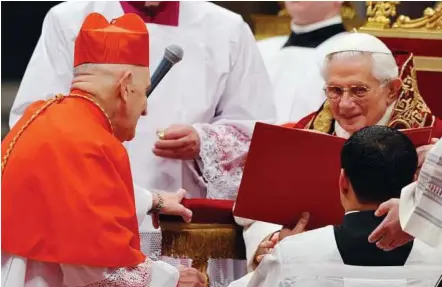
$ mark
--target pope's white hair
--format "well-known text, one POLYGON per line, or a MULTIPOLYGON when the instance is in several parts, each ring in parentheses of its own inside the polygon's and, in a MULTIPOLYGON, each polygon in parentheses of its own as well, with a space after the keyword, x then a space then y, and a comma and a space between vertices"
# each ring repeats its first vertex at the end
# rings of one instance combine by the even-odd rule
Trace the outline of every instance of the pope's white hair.
POLYGON ((375 53, 356 51, 342 51, 327 55, 322 66, 322 76, 325 81, 327 76, 326 73, 327 67, 330 62, 335 59, 346 59, 356 57, 363 55, 368 55, 371 57, 373 65, 372 66, 372 74, 376 79, 382 83, 398 78, 399 74, 398 67, 394 58, 393 54, 375 53))

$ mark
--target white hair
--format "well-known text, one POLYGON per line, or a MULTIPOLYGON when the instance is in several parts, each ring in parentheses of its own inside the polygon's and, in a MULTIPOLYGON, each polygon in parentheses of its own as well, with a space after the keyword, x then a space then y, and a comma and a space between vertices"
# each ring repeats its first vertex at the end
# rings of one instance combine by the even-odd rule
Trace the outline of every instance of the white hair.
POLYGON ((322 76, 325 81, 326 77, 326 72, 328 64, 334 59, 346 59, 363 55, 368 55, 371 57, 373 65, 372 68, 372 74, 376 79, 382 83, 388 81, 398 78, 399 74, 398 67, 394 58, 392 54, 379 53, 375 53, 356 51, 342 51, 327 55, 322 66, 322 76))
POLYGON ((133 68, 133 66, 124 64, 100 64, 90 63, 86 63, 75 67, 73 71, 74 77, 86 74, 97 73, 101 74, 112 75, 118 72, 129 70, 133 68))

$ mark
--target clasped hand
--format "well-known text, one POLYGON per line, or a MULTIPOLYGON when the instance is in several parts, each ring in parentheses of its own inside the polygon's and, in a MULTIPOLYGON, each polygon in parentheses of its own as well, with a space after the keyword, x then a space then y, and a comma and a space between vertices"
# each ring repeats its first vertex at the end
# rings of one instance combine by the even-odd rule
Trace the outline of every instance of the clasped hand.
POLYGON ((180 278, 179 277, 178 287, 202 287, 206 286, 206 283, 207 279, 205 275, 194 268, 179 266, 180 278))
POLYGON ((263 240, 260 245, 255 255, 254 262, 256 266, 260 264, 263 259, 265 255, 271 253, 276 244, 281 241, 285 238, 289 236, 298 234, 304 232, 307 226, 310 216, 308 212, 303 212, 295 227, 289 226, 285 226, 279 231, 271 235, 263 240))

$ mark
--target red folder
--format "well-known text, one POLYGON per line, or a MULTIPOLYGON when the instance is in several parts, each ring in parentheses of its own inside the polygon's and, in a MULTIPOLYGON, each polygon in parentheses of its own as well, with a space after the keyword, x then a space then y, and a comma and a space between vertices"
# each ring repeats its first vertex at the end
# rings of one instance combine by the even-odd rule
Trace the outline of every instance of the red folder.
MULTIPOLYGON (((306 211, 310 213, 310 220, 307 229, 314 229, 329 225, 340 224, 344 214, 339 195, 340 155, 345 139, 321 133, 305 130, 294 129, 260 123, 256 123, 255 129, 238 194, 234 215, 240 217, 285 225, 292 225, 296 223, 302 212, 306 211)), ((410 138, 416 147, 430 143, 432 128, 424 128, 403 130, 402 132, 410 138)))
POLYGON ((406 135, 413 143, 415 147, 417 147, 429 144, 431 140, 432 135, 433 127, 422 127, 424 128, 419 128, 400 130, 400 131, 406 135))
MULTIPOLYGON (((235 224, 234 218, 232 213, 234 202, 233 200, 226 200, 212 199, 198 198, 188 199, 186 198, 182 200, 181 204, 185 207, 191 210, 193 214, 191 223, 206 224, 235 224)), ((179 216, 165 215, 160 214, 160 221, 176 222, 180 222, 184 223, 183 219, 179 216)))
POLYGON ((291 225, 297 222, 302 212, 306 211, 310 213, 309 230, 332 224, 340 224, 344 214, 340 201, 338 181, 340 173, 340 152, 346 139, 311 131, 294 129, 260 123, 256 123, 254 132, 237 198, 234 215, 240 217, 286 225, 291 225))

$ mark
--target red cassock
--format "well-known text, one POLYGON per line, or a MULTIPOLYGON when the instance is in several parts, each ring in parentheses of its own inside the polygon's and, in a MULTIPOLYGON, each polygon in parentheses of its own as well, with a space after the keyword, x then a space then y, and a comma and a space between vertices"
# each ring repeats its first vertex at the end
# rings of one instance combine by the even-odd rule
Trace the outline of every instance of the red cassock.
MULTIPOLYGON (((2 232, 1 249, 7 253, 42 262, 57 263, 114 268, 126 266, 135 266, 144 261, 145 257, 141 251, 134 197, 134 190, 128 155, 122 143, 113 135, 110 120, 93 97, 77 89, 66 96, 59 96, 53 99, 32 104, 2 142, 2 169, 1 216, 2 232)), ((88 63, 109 64, 125 64, 149 67, 149 36, 143 20, 134 14, 127 14, 109 23, 102 15, 93 12, 85 19, 75 43, 75 66, 88 63)))

